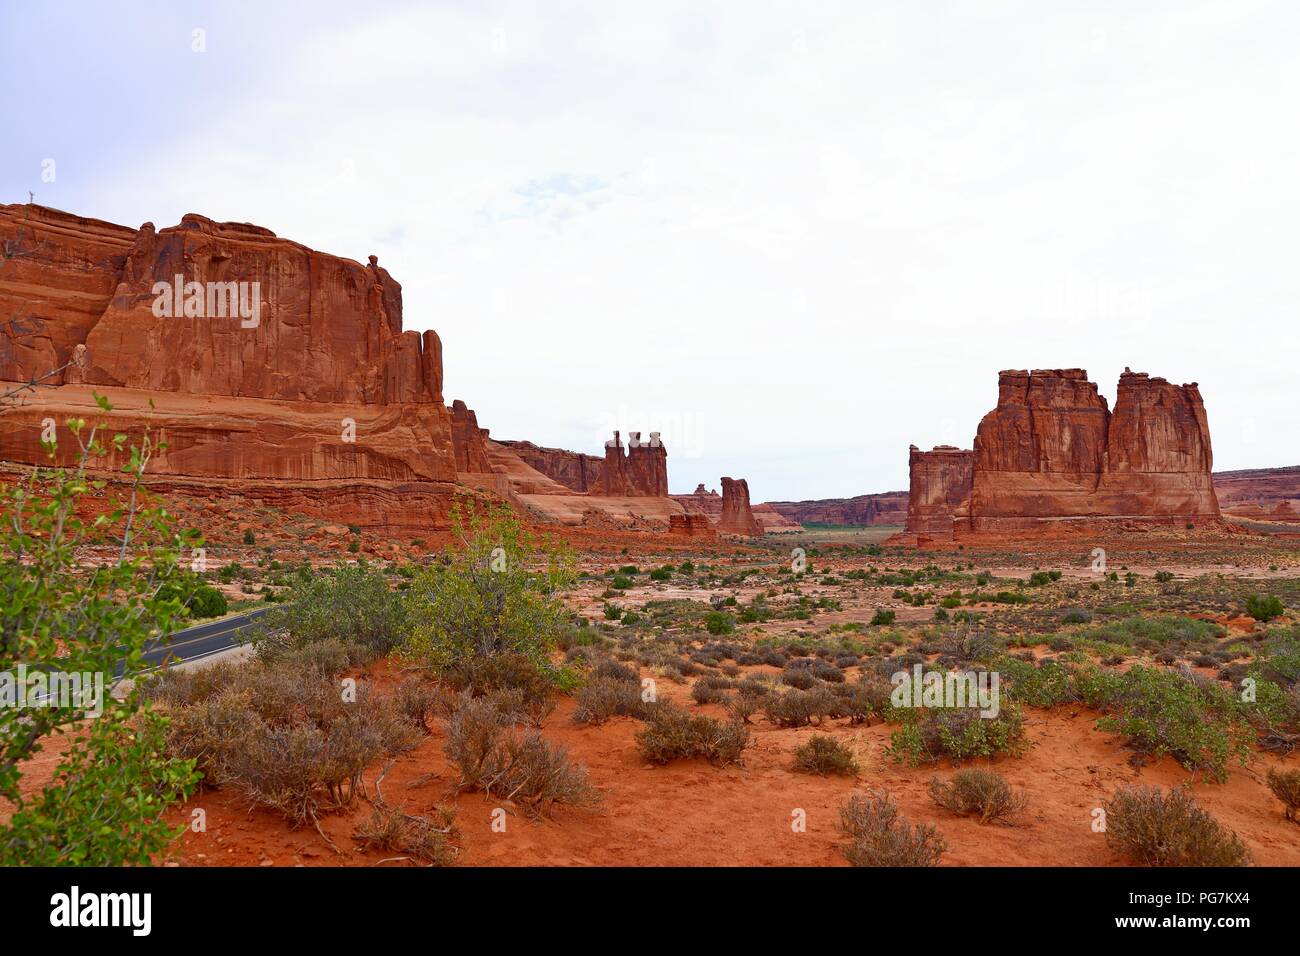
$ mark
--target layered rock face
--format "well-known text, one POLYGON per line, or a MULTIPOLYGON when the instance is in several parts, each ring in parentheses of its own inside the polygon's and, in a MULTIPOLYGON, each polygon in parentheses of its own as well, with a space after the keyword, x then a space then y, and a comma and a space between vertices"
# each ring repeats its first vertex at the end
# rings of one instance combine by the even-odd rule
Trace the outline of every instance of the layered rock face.
POLYGON ((937 539, 950 539, 958 528, 966 531, 969 527, 969 513, 974 463, 974 452, 950 446, 938 446, 926 453, 911 445, 909 457, 910 486, 905 532, 916 536, 919 543, 937 539))
POLYGON ((951 538, 954 533, 1007 532, 1118 519, 1162 523, 1217 519, 1219 508, 1211 478, 1212 454, 1204 404, 1196 384, 1176 386, 1162 379, 1126 370, 1120 379, 1114 413, 1082 369, 1001 372, 997 407, 980 422, 972 453, 945 446, 928 453, 911 448, 908 534, 931 539, 951 538))
POLYGON ((722 477, 722 503, 721 514, 717 526, 719 531, 732 534, 751 536, 761 535, 763 530, 753 515, 750 505, 749 489, 746 480, 722 477))
POLYGON ((487 430, 480 428, 475 414, 461 399, 453 400, 451 408, 451 422, 453 447, 457 471, 463 473, 473 473, 480 474, 493 472, 486 448, 487 430))
POLYGON ((766 502, 753 508, 757 517, 760 508, 774 510, 796 525, 818 524, 843 526, 902 525, 906 522, 908 506, 908 492, 899 491, 877 494, 860 495, 850 498, 811 500, 793 502, 785 501, 766 502))
POLYGON ((713 525, 703 513, 688 512, 681 514, 674 514, 669 516, 669 533, 673 535, 695 538, 714 539, 718 536, 713 525))
POLYGON ((599 485, 603 458, 566 450, 539 446, 527 441, 502 440, 498 443, 511 450, 530 467, 572 491, 585 494, 599 485))
POLYGON ((639 431, 630 433, 628 447, 626 453, 619 433, 615 430, 613 438, 605 442, 605 456, 593 493, 609 497, 665 497, 668 493, 666 460, 667 454, 657 432, 652 432, 649 442, 641 442, 639 431))
POLYGON ((1216 473, 1213 478, 1216 495, 1224 512, 1236 516, 1260 519, 1291 521, 1300 520, 1300 465, 1282 468, 1241 470, 1216 473))
MULTIPOLYGON (((91 396, 92 387, 113 401, 112 428, 136 436, 147 426, 170 447, 151 462, 151 478, 212 478, 244 483, 226 491, 297 500, 319 498, 319 512, 369 526, 425 528, 438 522, 457 481, 451 418, 442 400, 441 345, 435 332, 402 332, 401 288, 373 258, 367 266, 278 238, 267 229, 186 215, 178 226, 157 231, 148 222, 137 231, 31 205, 0 207, 0 312, 24 316, 25 322, 0 328, 0 380, 30 381, 79 358, 81 362, 56 374, 22 406, 0 417, 0 459, 38 462, 41 419, 99 418, 91 396), (339 493, 359 481, 381 483, 377 494, 339 493), (271 482, 293 483, 293 488, 270 489, 271 482)), ((60 433, 60 450, 66 460, 76 443, 60 433)))

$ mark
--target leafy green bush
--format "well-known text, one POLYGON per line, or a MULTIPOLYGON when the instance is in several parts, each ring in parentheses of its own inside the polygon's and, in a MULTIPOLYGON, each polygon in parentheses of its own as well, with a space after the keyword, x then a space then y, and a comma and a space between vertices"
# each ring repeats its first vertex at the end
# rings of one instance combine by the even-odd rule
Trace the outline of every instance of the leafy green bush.
POLYGON ((228 603, 224 594, 210 585, 204 584, 195 577, 186 575, 167 582, 159 588, 157 596, 160 600, 177 601, 188 608, 192 618, 206 618, 220 616, 228 612, 228 603))
POLYGON ((422 572, 413 583, 409 604, 411 633, 403 652, 407 659, 438 674, 469 662, 509 652, 521 655, 543 672, 553 672, 548 656, 569 628, 570 613, 557 594, 575 580, 573 557, 566 547, 537 541, 508 506, 476 508, 471 499, 457 499, 450 512, 453 531, 461 545, 444 553, 443 561, 422 572))
POLYGON ((1284 611, 1284 607, 1280 599, 1273 595, 1264 595, 1250 594, 1246 600, 1246 608, 1249 615, 1256 620, 1263 622, 1269 621, 1281 615, 1284 611))
POLYGON ((335 641, 365 647, 372 656, 384 655, 402 643, 409 627, 403 595, 389 588, 386 575, 378 568, 360 563, 342 566, 307 579, 295 578, 285 602, 263 616, 252 638, 260 654, 273 655, 285 647, 297 647, 323 641, 335 641))
POLYGON ((1222 636, 1225 632, 1221 625, 1180 615, 1157 615, 1149 617, 1135 616, 1089 629, 1077 635, 1080 640, 1089 640, 1153 651, 1169 646, 1182 647, 1199 645, 1222 636))
POLYGON ((1236 699, 1222 686, 1174 671, 1136 665, 1123 674, 1099 668, 1087 668, 1076 673, 1076 686, 1085 704, 1104 713, 1097 728, 1122 734, 1127 745, 1143 757, 1156 758, 1172 754, 1186 769, 1206 771, 1215 780, 1227 779, 1229 760, 1236 755, 1244 764, 1249 754, 1249 728, 1241 716, 1236 699))
MULTIPOLYGON (((152 506, 139 486, 156 446, 149 431, 128 450, 125 434, 104 443, 99 425, 88 429, 83 419, 64 423, 76 442, 71 468, 36 468, 6 479, 0 490, 4 518, 0 525, 0 591, 4 614, 0 633, 0 672, 13 674, 21 661, 32 672, 100 675, 104 693, 94 692, 94 678, 75 697, 50 706, 0 706, 0 803, 7 809, 0 824, 0 866, 105 866, 146 865, 182 831, 165 820, 167 809, 193 792, 198 780, 192 761, 166 753, 166 720, 145 696, 134 690, 119 697, 108 692, 120 663, 123 677, 136 678, 145 668, 143 649, 158 634, 172 633, 180 622, 181 606, 178 600, 157 597, 159 588, 178 578, 180 552, 203 544, 192 532, 178 533, 165 509, 152 506), (85 469, 107 467, 114 451, 127 460, 121 469, 129 496, 88 477, 85 469), (115 559, 86 568, 77 561, 77 550, 91 546, 110 549, 115 559), (103 515, 93 524, 80 519, 90 494, 102 494, 103 515), (23 779, 34 770, 46 783, 35 786, 23 779), (86 721, 86 712, 99 710, 99 718, 86 721)), ((95 394, 100 410, 111 411, 110 402, 95 394)), ((45 448, 54 459, 57 446, 48 442, 45 448)))
POLYGON ((729 614, 719 611, 710 611, 705 618, 705 627, 709 634, 718 635, 732 633, 735 628, 734 618, 729 614))
POLYGON ((190 601, 190 606, 193 616, 203 618, 218 617, 228 613, 228 601, 223 593, 210 585, 201 585, 193 594, 190 601))
POLYGON ((1002 694, 1012 700, 1036 707, 1048 708, 1075 701, 1079 699, 1073 676, 1069 668, 1054 660, 1039 664, 1004 656, 994 662, 992 669, 1000 674, 1002 685, 1002 694))
POLYGON ((996 716, 982 717, 978 707, 898 708, 892 713, 903 720, 902 726, 891 734, 889 753, 897 760, 917 765, 934 762, 947 756, 954 764, 974 757, 1017 756, 1028 746, 1024 731, 1023 717, 1017 704, 1003 700, 996 716))
POLYGON ((894 624, 896 620, 896 612, 892 610, 881 609, 877 609, 874 614, 870 622, 871 626, 889 626, 894 624))
POLYGON ((674 570, 672 565, 664 565, 651 571, 649 575, 650 579, 654 581, 666 581, 671 579, 674 570))
POLYGON ((1104 805, 1107 841, 1117 851, 1139 864, 1151 866, 1191 867, 1243 866, 1250 864, 1251 854, 1236 834, 1224 827, 1207 812, 1197 806, 1189 793, 1181 787, 1165 793, 1157 787, 1129 787, 1120 790, 1104 805))

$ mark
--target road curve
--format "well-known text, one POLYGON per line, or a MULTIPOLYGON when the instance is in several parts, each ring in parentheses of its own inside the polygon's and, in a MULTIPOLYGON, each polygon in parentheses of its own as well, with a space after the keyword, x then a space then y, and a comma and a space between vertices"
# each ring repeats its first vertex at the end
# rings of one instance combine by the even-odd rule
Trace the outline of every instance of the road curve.
MULTIPOLYGON (((174 633, 165 638, 148 642, 144 650, 144 660, 147 670, 160 666, 170 658, 191 661, 211 655, 240 644, 239 635, 271 609, 260 608, 248 612, 194 626, 174 633)), ((121 677, 123 666, 119 664, 114 677, 121 677)))

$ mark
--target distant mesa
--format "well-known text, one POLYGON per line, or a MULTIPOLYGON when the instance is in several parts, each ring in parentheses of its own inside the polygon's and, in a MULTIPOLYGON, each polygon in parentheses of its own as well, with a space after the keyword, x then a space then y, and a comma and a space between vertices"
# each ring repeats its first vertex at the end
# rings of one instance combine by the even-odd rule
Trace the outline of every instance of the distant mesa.
POLYGON ((1075 530, 1118 521, 1142 524, 1217 523, 1221 515, 1211 475, 1212 451, 1203 401, 1196 383, 1176 386, 1161 378, 1127 370, 1120 376, 1114 413, 1081 368, 1000 372, 998 405, 979 424, 972 451, 943 445, 926 452, 912 446, 909 457, 910 483, 906 530, 899 540, 925 543, 970 535, 1075 530))

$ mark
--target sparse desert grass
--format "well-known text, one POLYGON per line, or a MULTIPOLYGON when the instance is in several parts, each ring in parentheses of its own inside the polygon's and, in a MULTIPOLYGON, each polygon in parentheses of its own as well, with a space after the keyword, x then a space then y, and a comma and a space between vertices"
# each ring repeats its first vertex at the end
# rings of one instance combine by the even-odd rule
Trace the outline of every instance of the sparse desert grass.
POLYGON ((931 798, 936 804, 957 814, 978 816, 980 823, 998 822, 1008 823, 1027 806, 1028 800, 1025 795, 1014 790, 1000 774, 987 768, 970 768, 959 771, 947 782, 932 778, 928 788, 931 798))
POLYGON ((792 689, 783 693, 773 693, 766 698, 763 705, 764 714, 770 722, 779 727, 788 728, 801 727, 820 723, 832 713, 836 706, 835 696, 826 687, 816 687, 810 690, 792 689))
POLYGON ((1300 769, 1284 770, 1270 769, 1267 774, 1267 783, 1272 793, 1283 803, 1286 820, 1297 822, 1297 811, 1300 811, 1300 769))
POLYGON ((701 714, 691 714, 669 703, 659 703, 649 711, 646 727, 637 733, 635 738, 642 755, 652 764, 665 764, 675 760, 701 757, 716 765, 723 766, 740 762, 743 750, 751 744, 750 731, 739 721, 722 722, 701 714))
POLYGON ((1133 861, 1142 865, 1184 867, 1244 866, 1251 862, 1250 852, 1238 837, 1196 804, 1190 794, 1183 788, 1164 791, 1157 787, 1130 787, 1119 790, 1104 805, 1107 841, 1114 849, 1133 861))
POLYGON ((936 828, 928 824, 912 825, 885 791, 881 790, 869 795, 854 794, 841 807, 841 829, 847 839, 841 850, 848 861, 855 866, 876 867, 916 867, 937 865, 941 856, 947 849, 947 843, 936 828))
POLYGON ((459 788, 498 796, 514 802, 531 814, 544 814, 556 803, 579 805, 594 803, 599 798, 583 766, 569 763, 566 748, 549 743, 534 731, 518 732, 508 714, 504 714, 490 697, 473 698, 466 693, 448 722, 444 751, 460 772, 459 788))
POLYGON ((796 748, 793 769, 799 772, 817 774, 822 776, 831 775, 853 776, 859 772, 859 767, 852 751, 833 737, 823 734, 815 734, 803 744, 796 748))
POLYGON ((354 838, 365 849, 376 849, 395 853, 431 866, 448 866, 455 862, 459 851, 453 842, 459 834, 454 824, 455 810, 441 807, 436 809, 437 818, 432 820, 395 809, 382 809, 375 806, 369 818, 357 824, 354 830, 354 838))
POLYGON ((639 680, 629 681, 606 676, 595 676, 575 693, 576 705, 572 719, 575 723, 599 725, 616 716, 643 718, 650 706, 643 699, 639 680))

